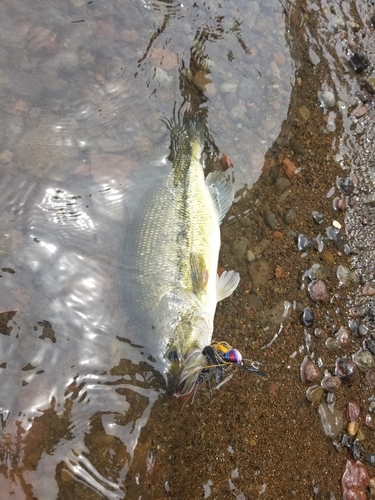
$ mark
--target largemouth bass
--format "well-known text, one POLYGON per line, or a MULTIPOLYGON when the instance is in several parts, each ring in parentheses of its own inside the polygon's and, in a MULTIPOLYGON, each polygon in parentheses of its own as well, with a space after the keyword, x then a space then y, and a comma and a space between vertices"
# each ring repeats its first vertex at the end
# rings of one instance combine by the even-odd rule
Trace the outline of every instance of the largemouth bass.
POLYGON ((141 286, 142 304, 152 321, 152 335, 158 335, 159 347, 172 364, 171 370, 181 372, 175 395, 184 395, 190 393, 196 384, 200 372, 207 364, 207 358, 201 351, 212 342, 213 322, 217 303, 232 294, 239 282, 239 274, 232 271, 217 276, 218 259, 221 241, 219 225, 233 202, 234 195, 232 175, 217 171, 211 173, 205 178, 201 160, 204 138, 203 127, 199 120, 185 117, 167 123, 171 132, 174 155, 172 168, 162 183, 156 187, 147 204, 140 230, 136 251, 138 279, 141 286))

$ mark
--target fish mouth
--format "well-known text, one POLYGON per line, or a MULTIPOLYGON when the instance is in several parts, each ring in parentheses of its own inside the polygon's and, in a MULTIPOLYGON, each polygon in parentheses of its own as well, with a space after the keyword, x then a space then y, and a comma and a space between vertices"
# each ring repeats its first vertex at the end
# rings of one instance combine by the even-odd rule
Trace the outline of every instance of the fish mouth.
POLYGON ((197 383, 200 374, 202 370, 206 367, 207 363, 207 359, 201 350, 197 349, 191 353, 186 362, 184 366, 178 383, 175 392, 176 397, 186 396, 190 394, 197 383))

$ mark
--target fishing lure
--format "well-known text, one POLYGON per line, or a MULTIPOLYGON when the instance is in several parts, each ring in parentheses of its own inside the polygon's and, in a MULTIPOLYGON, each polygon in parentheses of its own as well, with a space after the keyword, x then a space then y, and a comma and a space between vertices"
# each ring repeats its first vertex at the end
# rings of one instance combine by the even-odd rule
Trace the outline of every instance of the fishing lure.
POLYGON ((224 341, 213 341, 210 345, 205 347, 202 352, 207 357, 207 365, 201 372, 197 380, 197 385, 206 382, 210 383, 213 378, 215 378, 215 390, 220 387, 233 376, 233 374, 226 378, 227 373, 235 366, 239 368, 265 377, 267 375, 259 369, 259 363, 252 362, 243 358, 241 353, 226 342, 224 341))

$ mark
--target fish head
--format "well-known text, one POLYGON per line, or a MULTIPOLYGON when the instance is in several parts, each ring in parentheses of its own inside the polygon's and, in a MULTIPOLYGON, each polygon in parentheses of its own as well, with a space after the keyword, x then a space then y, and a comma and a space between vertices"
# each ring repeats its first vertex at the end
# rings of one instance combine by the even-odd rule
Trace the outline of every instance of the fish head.
POLYGON ((212 322, 209 315, 201 312, 197 315, 195 314, 189 317, 185 316, 176 328, 176 336, 177 342, 180 346, 179 352, 181 353, 179 357, 181 372, 175 393, 176 396, 181 396, 189 394, 195 386, 201 372, 207 366, 207 359, 203 352, 203 347, 210 343, 212 336, 212 322))

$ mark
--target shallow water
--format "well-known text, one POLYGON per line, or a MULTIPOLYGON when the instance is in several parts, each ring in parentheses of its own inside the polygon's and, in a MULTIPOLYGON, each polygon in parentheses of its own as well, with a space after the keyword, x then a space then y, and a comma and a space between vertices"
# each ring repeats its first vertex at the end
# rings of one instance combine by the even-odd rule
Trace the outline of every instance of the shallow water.
POLYGON ((282 121, 286 118, 294 78, 281 3, 275 0, 252 2, 104 2, 73 0, 67 2, 0 1, 0 149, 1 299, 0 331, 1 373, 1 489, 13 498, 123 498, 125 494, 123 483, 137 442, 155 401, 165 392, 164 366, 153 359, 153 340, 144 337, 129 310, 127 289, 133 278, 127 267, 126 240, 132 238, 129 222, 151 184, 168 170, 170 135, 162 119, 171 119, 174 109, 205 107, 209 134, 206 155, 211 163, 218 165, 223 152, 235 161, 236 189, 253 185, 262 170, 264 154, 279 134, 282 121), (205 64, 201 72, 191 66, 204 58, 205 64), (199 53, 194 55, 199 38, 199 53))

